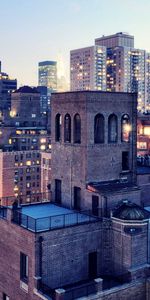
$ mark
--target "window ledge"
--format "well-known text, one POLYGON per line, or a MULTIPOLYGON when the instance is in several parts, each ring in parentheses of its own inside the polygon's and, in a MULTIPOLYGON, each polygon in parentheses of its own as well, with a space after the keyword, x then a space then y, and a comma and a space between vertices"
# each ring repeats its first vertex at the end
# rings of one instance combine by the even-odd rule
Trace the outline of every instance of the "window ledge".
POLYGON ((27 293, 28 293, 28 284, 21 280, 20 281, 20 288, 23 290, 27 293))

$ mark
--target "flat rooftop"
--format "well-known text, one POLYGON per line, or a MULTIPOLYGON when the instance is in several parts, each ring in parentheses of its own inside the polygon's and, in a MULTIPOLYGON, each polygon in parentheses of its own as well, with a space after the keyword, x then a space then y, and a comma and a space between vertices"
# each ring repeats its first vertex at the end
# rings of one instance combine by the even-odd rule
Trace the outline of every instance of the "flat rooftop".
POLYGON ((59 206, 55 204, 50 203, 46 203, 42 204, 43 203, 39 204, 22 205, 21 208, 17 209, 18 210, 13 211, 13 221, 22 227, 34 232, 38 232, 52 230, 56 229, 61 228, 83 224, 85 223, 96 222, 100 220, 100 218, 94 216, 90 216, 89 211, 81 211, 81 212, 59 206))

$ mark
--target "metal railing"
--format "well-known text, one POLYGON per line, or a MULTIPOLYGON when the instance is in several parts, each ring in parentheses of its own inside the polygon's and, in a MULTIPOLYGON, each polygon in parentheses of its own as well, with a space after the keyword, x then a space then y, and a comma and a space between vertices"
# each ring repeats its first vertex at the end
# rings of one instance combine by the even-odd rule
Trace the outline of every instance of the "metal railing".
POLYGON ((34 218, 22 213, 21 210, 17 209, 19 210, 13 210, 12 213, 12 221, 17 224, 31 231, 36 232, 51 230, 62 228, 70 227, 71 226, 83 224, 92 222, 96 222, 100 220, 100 218, 94 216, 89 213, 89 211, 74 212, 70 213, 57 215, 45 217, 38 218, 34 218))

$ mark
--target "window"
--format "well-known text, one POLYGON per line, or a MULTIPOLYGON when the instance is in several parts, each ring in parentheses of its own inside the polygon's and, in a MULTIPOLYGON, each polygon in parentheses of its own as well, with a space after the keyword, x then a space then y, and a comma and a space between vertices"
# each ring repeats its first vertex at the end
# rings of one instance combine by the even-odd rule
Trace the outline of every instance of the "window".
POLYGON ((55 118, 55 141, 61 141, 61 115, 59 114, 57 114, 55 118))
POLYGON ((121 141, 124 142, 129 142, 130 134, 130 123, 129 116, 126 114, 124 114, 121 119, 121 141))
POLYGON ((81 205, 81 188, 79 187, 74 187, 74 209, 75 209, 79 210, 81 205))
POLYGON ((27 282, 28 280, 28 256, 23 253, 20 253, 20 279, 23 281, 27 282))
POLYGON ((4 292, 3 295, 3 300, 9 300, 10 299, 9 296, 7 296, 4 292))
POLYGON ((70 144, 71 140, 71 118, 69 114, 66 114, 64 120, 64 142, 69 142, 70 144))
POLYGON ((116 143, 118 138, 117 130, 118 132, 117 116, 115 114, 111 114, 108 119, 108 142, 111 143, 116 143))
POLYGON ((81 143, 81 119, 79 114, 76 114, 74 117, 74 143, 81 143))
POLYGON ((122 151, 122 170, 125 171, 129 170, 129 152, 128 151, 124 151, 123 153, 122 151))
POLYGON ((57 203, 61 203, 61 180, 57 179, 55 179, 55 200, 57 203))
POLYGON ((94 143, 98 144, 99 143, 104 143, 104 116, 102 114, 98 114, 95 116, 94 123, 94 143))

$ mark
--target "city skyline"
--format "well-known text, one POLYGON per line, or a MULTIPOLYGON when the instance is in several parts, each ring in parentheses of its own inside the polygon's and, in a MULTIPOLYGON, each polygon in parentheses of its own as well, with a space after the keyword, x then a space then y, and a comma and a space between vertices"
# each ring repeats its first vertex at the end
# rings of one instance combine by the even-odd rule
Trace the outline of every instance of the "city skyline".
POLYGON ((150 3, 146 0, 142 2, 133 0, 132 3, 128 0, 123 4, 119 0, 115 0, 112 7, 110 0, 105 3, 101 3, 97 0, 90 1, 82 0, 71 1, 65 0, 52 2, 48 0, 41 1, 39 0, 31 0, 26 3, 22 1, 21 6, 19 0, 14 0, 12 5, 6 1, 1 4, 1 16, 0 20, 1 44, 0 59, 2 62, 2 71, 7 72, 12 77, 18 79, 18 86, 26 84, 31 85, 38 85, 38 62, 46 60, 58 60, 58 56, 63 61, 64 75, 69 79, 69 60, 70 50, 94 45, 94 39, 104 35, 112 34, 121 31, 130 33, 135 36, 135 48, 145 49, 150 52, 150 42, 147 37, 150 23, 148 16, 148 12, 150 7, 150 3))

